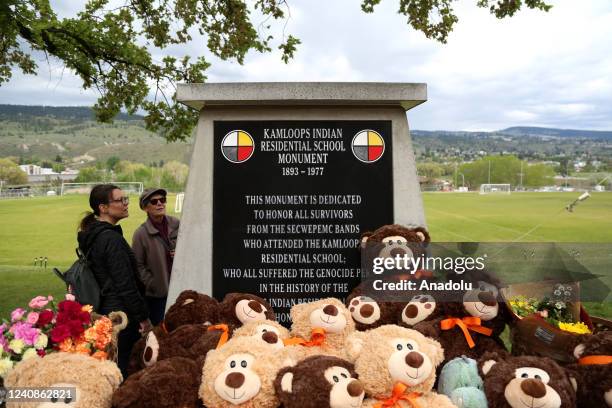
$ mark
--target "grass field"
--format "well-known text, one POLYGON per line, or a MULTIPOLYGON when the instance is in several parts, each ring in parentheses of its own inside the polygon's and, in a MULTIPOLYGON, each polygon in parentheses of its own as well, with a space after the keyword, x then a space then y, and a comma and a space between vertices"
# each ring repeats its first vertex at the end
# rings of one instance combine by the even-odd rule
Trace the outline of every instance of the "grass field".
MULTIPOLYGON (((596 193, 588 200, 580 204, 572 214, 564 210, 565 206, 577 197, 578 193, 516 193, 509 195, 492 195, 482 196, 471 193, 424 193, 424 201, 429 229, 433 240, 438 242, 459 241, 478 241, 501 242, 513 241, 532 242, 612 242, 612 193, 596 193)), ((74 195, 63 197, 51 197, 0 201, 0 317, 5 316, 15 307, 27 303, 34 295, 50 293, 59 297, 63 291, 63 283, 50 272, 53 266, 64 270, 75 260, 76 233, 79 216, 88 209, 87 196, 74 195), (47 270, 34 266, 34 258, 47 256, 48 260, 47 270)), ((133 232, 145 219, 144 213, 138 208, 137 197, 132 196, 131 217, 121 222, 126 237, 130 243, 133 232)), ((612 317, 612 303, 586 305, 594 315, 612 317)), ((174 197, 169 197, 169 212, 173 213, 174 197)))

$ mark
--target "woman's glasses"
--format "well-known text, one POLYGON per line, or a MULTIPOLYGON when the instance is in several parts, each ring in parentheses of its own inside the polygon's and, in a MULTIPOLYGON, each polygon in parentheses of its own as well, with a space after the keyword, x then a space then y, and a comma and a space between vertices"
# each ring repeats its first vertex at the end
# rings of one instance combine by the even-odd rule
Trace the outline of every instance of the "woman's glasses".
POLYGON ((120 202, 125 205, 129 204, 129 197, 123 197, 119 199, 108 200, 110 201, 110 203, 116 202, 120 202))
POLYGON ((165 204, 167 200, 166 201, 166 197, 162 197, 160 198, 154 198, 150 200, 149 199, 149 203, 153 205, 158 205, 156 204, 161 203, 165 204))

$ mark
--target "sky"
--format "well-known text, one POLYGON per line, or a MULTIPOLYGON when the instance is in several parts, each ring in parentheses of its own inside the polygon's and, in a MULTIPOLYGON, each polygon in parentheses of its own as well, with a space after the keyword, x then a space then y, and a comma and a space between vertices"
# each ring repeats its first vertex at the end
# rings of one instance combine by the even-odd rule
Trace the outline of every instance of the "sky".
MULTIPOLYGON (((446 44, 441 44, 408 27, 404 16, 397 14, 398 1, 384 0, 371 15, 363 13, 357 0, 289 0, 290 16, 285 23, 273 27, 271 33, 279 37, 290 33, 302 41, 294 59, 287 65, 282 62, 278 51, 266 54, 249 53, 243 65, 210 57, 213 66, 207 71, 208 82, 313 81, 391 82, 427 83, 429 101, 407 112, 410 128, 427 130, 495 130, 515 126, 533 126, 612 131, 612 2, 608 0, 573 1, 569 0, 547 1, 555 7, 548 13, 524 9, 512 18, 498 20, 485 9, 476 7, 476 0, 459 0, 455 7, 459 19, 446 44)), ((38 76, 25 76, 16 72, 11 82, 0 87, 0 103, 36 105, 92 105, 98 96, 92 91, 83 90, 78 79, 58 62, 40 59, 38 76)), ((180 48, 180 53, 204 53, 205 45, 199 41, 180 48)), ((56 1, 61 16, 76 13, 73 2, 56 1)))

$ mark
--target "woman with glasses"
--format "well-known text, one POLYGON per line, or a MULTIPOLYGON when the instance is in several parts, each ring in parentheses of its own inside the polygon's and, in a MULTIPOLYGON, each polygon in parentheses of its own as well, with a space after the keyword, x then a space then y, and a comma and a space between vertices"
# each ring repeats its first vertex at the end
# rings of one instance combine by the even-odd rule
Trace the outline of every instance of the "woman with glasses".
POLYGON ((147 214, 147 220, 134 232, 132 246, 137 260, 139 277, 146 288, 146 300, 149 308, 151 321, 155 326, 163 320, 164 316, 173 261, 179 226, 179 219, 166 215, 166 189, 145 189, 140 198, 140 206, 147 214))
POLYGON ((118 352, 118 365, 126 379, 130 353, 135 342, 140 338, 140 334, 151 329, 148 310, 144 297, 144 288, 139 286, 137 271, 137 263, 133 252, 123 236, 122 228, 117 223, 128 216, 129 199, 119 187, 108 184, 95 186, 91 191, 89 201, 92 211, 87 213, 80 223, 78 238, 79 248, 87 257, 91 269, 101 289, 100 304, 96 312, 102 314, 107 314, 113 311, 122 311, 126 313, 129 322, 127 327, 119 333, 118 352))

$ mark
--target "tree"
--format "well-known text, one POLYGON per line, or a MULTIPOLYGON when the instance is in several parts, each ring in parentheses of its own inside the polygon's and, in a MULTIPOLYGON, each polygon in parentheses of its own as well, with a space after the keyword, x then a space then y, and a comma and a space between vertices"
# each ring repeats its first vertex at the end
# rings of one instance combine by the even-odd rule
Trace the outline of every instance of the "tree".
POLYGON ((28 180, 26 173, 21 170, 18 165, 11 160, 5 159, 0 158, 0 180, 2 180, 8 184, 18 185, 21 184, 27 184, 28 180))
MULTIPOLYGON (((515 187, 521 184, 521 161, 516 156, 508 155, 503 156, 487 156, 475 162, 464 164, 460 167, 460 171, 465 177, 466 184, 474 188, 486 183, 508 183, 515 187)), ((551 184, 554 171, 552 167, 542 164, 534 164, 530 165, 523 161, 522 170, 523 176, 522 181, 522 185, 526 187, 539 187, 551 184)))
MULTIPOLYGON (((270 34, 271 22, 289 18, 287 0, 255 0, 250 8, 244 0, 129 0, 110 6, 108 0, 88 0, 82 11, 73 17, 59 18, 48 0, 1 0, 0 7, 0 84, 10 80, 13 68, 28 74, 35 74, 38 67, 31 54, 32 50, 43 51, 46 55, 59 60, 82 80, 83 89, 96 89, 100 95, 94 107, 96 118, 103 122, 110 122, 123 109, 131 114, 140 109, 146 112, 145 123, 149 130, 159 132, 170 141, 188 138, 197 120, 197 113, 175 102, 173 97, 175 82, 205 82, 205 71, 211 65, 204 55, 189 56, 172 54, 194 40, 193 33, 206 40, 206 47, 213 55, 225 60, 230 59, 242 64, 249 51, 271 52, 274 39, 270 34), (160 62, 153 55, 164 55, 160 62), (253 11, 260 15, 254 22, 253 11)), ((444 43, 458 20, 452 8, 455 0, 399 0, 399 12, 407 17, 408 24, 428 37, 444 43)), ((547 11, 551 8, 542 0, 476 0, 477 6, 487 8, 498 18, 512 16, 524 6, 547 11)), ((281 59, 286 63, 293 57, 301 40, 284 34, 282 40, 275 44, 282 52, 281 59)), ((381 0, 362 0, 362 10, 370 14, 381 0)))
POLYGON ((112 156, 108 158, 106 162, 106 166, 108 170, 114 170, 116 166, 120 161, 120 158, 116 156, 112 156))

